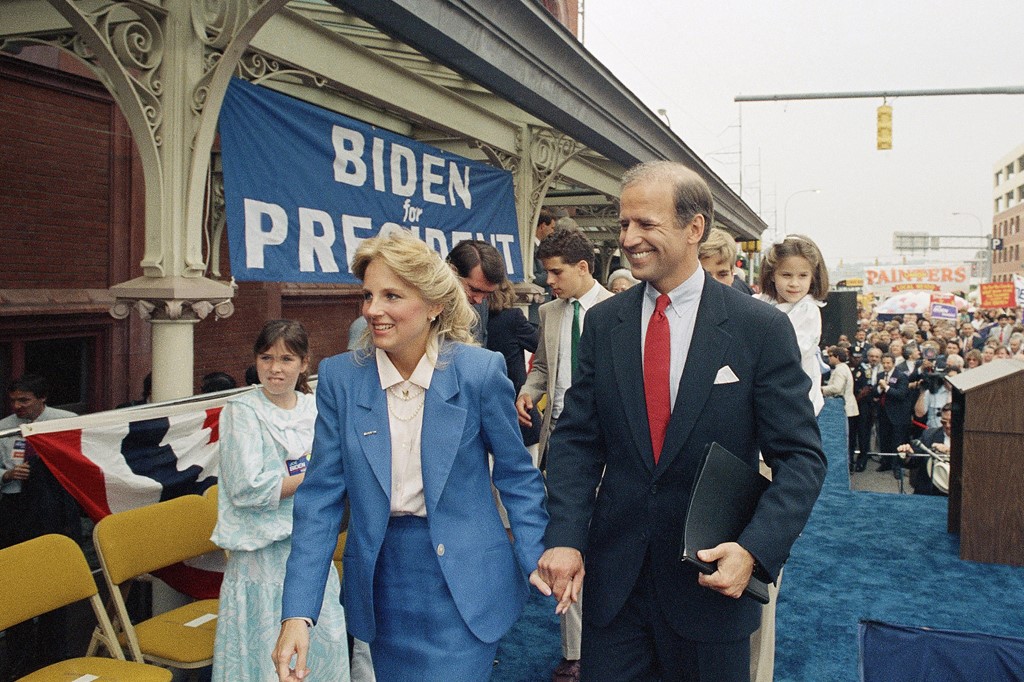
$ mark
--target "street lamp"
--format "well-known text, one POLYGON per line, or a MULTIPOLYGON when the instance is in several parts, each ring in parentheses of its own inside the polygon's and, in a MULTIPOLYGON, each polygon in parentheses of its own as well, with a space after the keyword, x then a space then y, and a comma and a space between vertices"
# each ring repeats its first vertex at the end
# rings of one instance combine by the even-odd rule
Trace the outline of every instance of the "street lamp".
POLYGON ((968 212, 956 212, 956 211, 951 214, 957 216, 968 216, 973 218, 978 223, 979 231, 982 237, 987 237, 987 235, 982 221, 976 214, 968 212))
POLYGON ((661 108, 657 110, 657 114, 663 119, 667 126, 671 129, 671 123, 668 114, 667 109, 661 108))
POLYGON ((982 248, 978 255, 979 257, 978 262, 980 266, 978 275, 981 280, 987 280, 991 275, 992 255, 992 249, 991 234, 986 232, 983 222, 976 214, 969 212, 960 212, 954 211, 951 215, 958 216, 968 216, 973 218, 978 224, 980 236, 983 240, 982 248), (986 254, 984 258, 980 258, 982 253, 986 254))
POLYGON ((797 195, 805 193, 820 193, 822 190, 815 188, 811 188, 807 189, 799 190, 788 196, 784 204, 784 211, 783 215, 784 219, 784 236, 788 234, 788 205, 790 200, 797 195))

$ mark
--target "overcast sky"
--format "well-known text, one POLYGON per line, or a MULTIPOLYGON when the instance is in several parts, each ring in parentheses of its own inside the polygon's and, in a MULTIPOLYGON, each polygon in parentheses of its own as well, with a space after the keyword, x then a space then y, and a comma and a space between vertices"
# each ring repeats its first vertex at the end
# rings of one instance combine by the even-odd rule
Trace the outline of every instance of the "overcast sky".
MULTIPOLYGON (((854 3, 825 0, 681 2, 677 0, 584 0, 584 45, 653 110, 666 109, 673 131, 739 192, 740 108, 735 95, 923 89, 1024 85, 1024 39, 1020 0, 973 0, 969 2, 910 0, 868 0, 854 3)), ((893 150, 876 151, 876 110, 882 100, 860 99, 742 103, 743 198, 771 226, 807 234, 819 243, 829 264, 891 257, 893 231, 923 231, 941 235, 979 234, 978 221, 954 212, 975 214, 987 230, 992 222, 993 165, 1024 141, 1024 95, 974 96, 897 98, 888 102, 893 108, 893 150), (816 187, 821 193, 795 193, 816 187)), ((934 261, 966 260, 974 254, 954 250, 931 256, 934 261)))

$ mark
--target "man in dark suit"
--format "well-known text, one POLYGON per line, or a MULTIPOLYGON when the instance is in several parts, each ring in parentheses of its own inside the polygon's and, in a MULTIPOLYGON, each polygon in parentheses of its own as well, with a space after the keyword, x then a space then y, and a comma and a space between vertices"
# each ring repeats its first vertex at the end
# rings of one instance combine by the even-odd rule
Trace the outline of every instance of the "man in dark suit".
POLYGON ((536 227, 534 239, 533 280, 534 284, 544 289, 544 293, 540 300, 532 302, 529 307, 529 321, 534 324, 540 324, 539 309, 541 305, 552 300, 551 292, 547 283, 547 273, 538 252, 540 244, 544 239, 555 231, 556 219, 554 215, 546 209, 542 209, 539 214, 536 227))
POLYGON ((879 348, 870 345, 866 353, 867 362, 863 366, 864 382, 856 395, 860 414, 860 418, 858 438, 859 444, 859 454, 854 469, 857 473, 865 470, 871 449, 872 429, 878 424, 879 396, 877 385, 882 375, 882 368, 881 361, 883 353, 879 348))
POLYGON ((794 331, 786 316, 774 308, 713 281, 700 267, 697 249, 712 221, 712 198, 706 183, 691 170, 672 162, 651 162, 632 169, 624 176, 620 207, 620 245, 636 277, 645 282, 596 306, 589 313, 580 343, 579 368, 549 447, 548 485, 550 521, 539 569, 559 599, 556 611, 564 611, 576 596, 586 571, 587 595, 583 610, 582 680, 749 680, 749 635, 759 624, 760 606, 742 593, 752 575, 773 581, 810 514, 827 469, 794 331), (703 575, 679 561, 678 553, 689 496, 702 452, 714 440, 756 469, 759 449, 775 474, 752 519, 737 541, 702 550, 697 556, 718 566, 712 575, 703 575))
POLYGON ((488 321, 489 315, 488 298, 507 278, 504 259, 490 243, 480 240, 465 240, 457 244, 449 253, 447 261, 459 277, 471 305, 477 313, 480 322, 473 328, 476 340, 483 346, 487 347, 488 337, 488 321))
MULTIPOLYGON (((882 356, 882 376, 876 388, 879 400, 878 421, 879 447, 883 453, 895 453, 898 446, 908 441, 912 411, 916 393, 912 396, 907 375, 895 369, 895 359, 890 353, 882 356)), ((893 466, 892 454, 881 457, 882 462, 877 471, 891 470, 893 466)))

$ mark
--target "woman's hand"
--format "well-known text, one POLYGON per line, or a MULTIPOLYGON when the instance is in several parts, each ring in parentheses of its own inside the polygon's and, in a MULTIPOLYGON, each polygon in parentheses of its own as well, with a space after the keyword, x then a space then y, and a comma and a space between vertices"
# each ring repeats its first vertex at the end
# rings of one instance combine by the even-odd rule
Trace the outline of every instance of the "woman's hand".
POLYGON ((274 650, 272 654, 272 659, 276 667, 280 682, 297 682, 306 678, 310 671, 306 664, 306 658, 309 646, 309 628, 305 620, 298 618, 293 618, 284 621, 274 650), (293 655, 297 656, 295 668, 289 667, 293 655))

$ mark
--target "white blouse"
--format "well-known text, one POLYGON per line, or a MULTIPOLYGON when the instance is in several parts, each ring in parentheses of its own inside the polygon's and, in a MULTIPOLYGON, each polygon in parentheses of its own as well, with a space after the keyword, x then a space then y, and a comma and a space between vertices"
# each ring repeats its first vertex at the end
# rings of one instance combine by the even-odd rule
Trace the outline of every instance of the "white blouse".
POLYGON ((404 379, 384 351, 376 349, 376 358, 381 387, 386 392, 391 442, 391 516, 411 515, 426 517, 426 512, 421 463, 422 422, 425 393, 429 388, 434 368, 433 363, 424 355, 408 380, 404 379))

